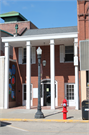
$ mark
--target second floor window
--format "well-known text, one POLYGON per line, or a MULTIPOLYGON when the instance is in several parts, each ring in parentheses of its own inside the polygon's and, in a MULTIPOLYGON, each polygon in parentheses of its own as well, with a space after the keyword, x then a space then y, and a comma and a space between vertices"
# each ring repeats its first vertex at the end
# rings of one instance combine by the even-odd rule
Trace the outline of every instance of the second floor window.
POLYGON ((65 62, 69 61, 73 61, 74 55, 74 47, 72 46, 65 46, 65 62))
POLYGON ((73 62, 74 56, 74 46, 72 45, 70 46, 60 45, 60 63, 69 62, 73 62))
MULTIPOLYGON (((19 56, 19 64, 26 64, 26 48, 19 48, 18 56, 19 54, 18 58, 19 56)), ((31 47, 31 64, 36 64, 36 47, 31 47)))
POLYGON ((26 63, 26 48, 24 48, 23 51, 23 63, 26 63))

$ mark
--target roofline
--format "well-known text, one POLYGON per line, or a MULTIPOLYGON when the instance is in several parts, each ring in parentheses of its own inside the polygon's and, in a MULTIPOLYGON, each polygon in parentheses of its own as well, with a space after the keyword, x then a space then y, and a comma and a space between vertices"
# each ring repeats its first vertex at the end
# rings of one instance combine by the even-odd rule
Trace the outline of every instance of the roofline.
POLYGON ((4 32, 12 36, 14 35, 6 31, 0 29, 0 31, 4 32))
POLYGON ((34 35, 18 36, 16 37, 2 37, 2 42, 8 42, 8 43, 12 42, 25 41, 30 41, 43 40, 49 40, 53 39, 56 40, 54 39, 67 38, 74 38, 78 37, 78 32, 71 32, 67 33, 58 33, 48 34, 34 35))
POLYGON ((25 21, 20 21, 16 22, 18 21, 8 22, 0 23, 1 24, 3 25, 13 23, 21 23, 30 22, 32 21, 27 21, 29 20, 25 21))
POLYGON ((19 13, 19 16, 25 20, 26 22, 27 20, 24 16, 19 13))
MULTIPOLYGON (((53 28, 38 28, 38 29, 30 29, 30 30, 45 30, 46 29, 70 28, 70 27, 78 27, 79 26, 53 27, 53 28)), ((32 23, 32 22, 30 21, 32 23)), ((29 29, 28 30, 29 30, 29 29)))
POLYGON ((2 19, 7 17, 16 16, 20 16, 23 20, 27 21, 27 19, 22 15, 18 12, 17 13, 11 14, 5 14, 7 15, 2 14, 1 13, 0 18, 2 18, 2 19))

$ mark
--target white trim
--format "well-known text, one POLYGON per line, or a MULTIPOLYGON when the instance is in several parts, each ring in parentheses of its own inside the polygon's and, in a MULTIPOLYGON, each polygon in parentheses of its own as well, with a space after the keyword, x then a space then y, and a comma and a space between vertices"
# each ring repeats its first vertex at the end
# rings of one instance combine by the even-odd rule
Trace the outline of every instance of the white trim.
POLYGON ((26 60, 27 64, 26 65, 26 79, 27 77, 26 84, 27 84, 26 91, 26 102, 27 100, 26 105, 26 109, 30 109, 31 107, 31 103, 30 94, 31 86, 30 88, 31 82, 31 54, 30 56, 31 49, 31 45, 30 41, 27 41, 26 44, 26 54, 27 52, 26 57, 27 55, 26 60))
MULTIPOLYGON (((23 83, 22 86, 22 105, 23 107, 23 102, 24 96, 23 98, 24 90, 24 85, 27 85, 25 84, 27 83, 23 83)), ((32 95, 31 106, 33 105, 33 84, 31 84, 32 86, 32 95)), ((27 87, 28 86, 26 86, 26 87, 27 87)))
MULTIPOLYGON (((79 110, 79 81, 78 68, 78 38, 74 38, 74 56, 76 57, 75 61, 76 60, 74 64, 75 68, 75 94, 76 106, 76 110, 79 110)), ((80 60, 80 62, 81 62, 81 61, 80 60)), ((80 65, 81 65, 81 64, 80 63, 80 65)))
POLYGON ((51 83, 51 109, 55 109, 55 51, 54 40, 52 40, 54 39, 50 40, 50 69, 51 83))
POLYGON ((0 59, 4 58, 5 60, 5 56, 0 56, 0 59))
POLYGON ((58 82, 56 80, 56 101, 55 105, 58 106, 58 82))
POLYGON ((9 43, 5 43, 5 88, 4 101, 4 109, 8 109, 9 107, 9 93, 8 95, 9 91, 9 43))
POLYGON ((64 88, 65 88, 64 92, 64 96, 66 100, 67 100, 65 96, 66 92, 66 85, 74 85, 74 97, 75 107, 76 105, 76 94, 75 89, 76 91, 75 84, 76 83, 64 83, 64 88))
POLYGON ((11 42, 24 41, 28 41, 39 40, 43 40, 45 39, 48 40, 46 39, 50 40, 54 39, 67 38, 74 38, 78 37, 78 33, 76 32, 70 33, 72 32, 68 33, 60 33, 48 34, 34 35, 21 36, 13 37, 2 37, 2 42, 11 42))

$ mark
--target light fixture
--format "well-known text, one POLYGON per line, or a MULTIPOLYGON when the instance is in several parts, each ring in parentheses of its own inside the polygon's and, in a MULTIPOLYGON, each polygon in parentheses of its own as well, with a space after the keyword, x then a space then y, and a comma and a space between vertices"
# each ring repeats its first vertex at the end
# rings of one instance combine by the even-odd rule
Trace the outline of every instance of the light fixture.
POLYGON ((37 50, 37 55, 41 55, 42 54, 42 50, 39 46, 37 50))
POLYGON ((46 60, 43 60, 42 64, 44 65, 42 66, 46 66, 46 60))

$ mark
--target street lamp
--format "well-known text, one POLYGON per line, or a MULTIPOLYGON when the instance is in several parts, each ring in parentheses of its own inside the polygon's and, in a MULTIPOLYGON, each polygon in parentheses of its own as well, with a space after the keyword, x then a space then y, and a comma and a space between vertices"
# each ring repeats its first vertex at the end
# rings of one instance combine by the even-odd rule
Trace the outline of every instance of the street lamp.
POLYGON ((40 69, 41 57, 42 51, 40 47, 38 47, 37 51, 38 65, 38 104, 37 111, 35 115, 35 118, 44 118, 44 116, 42 112, 41 111, 41 98, 40 94, 41 84, 40 86, 41 82, 41 74, 40 69))

